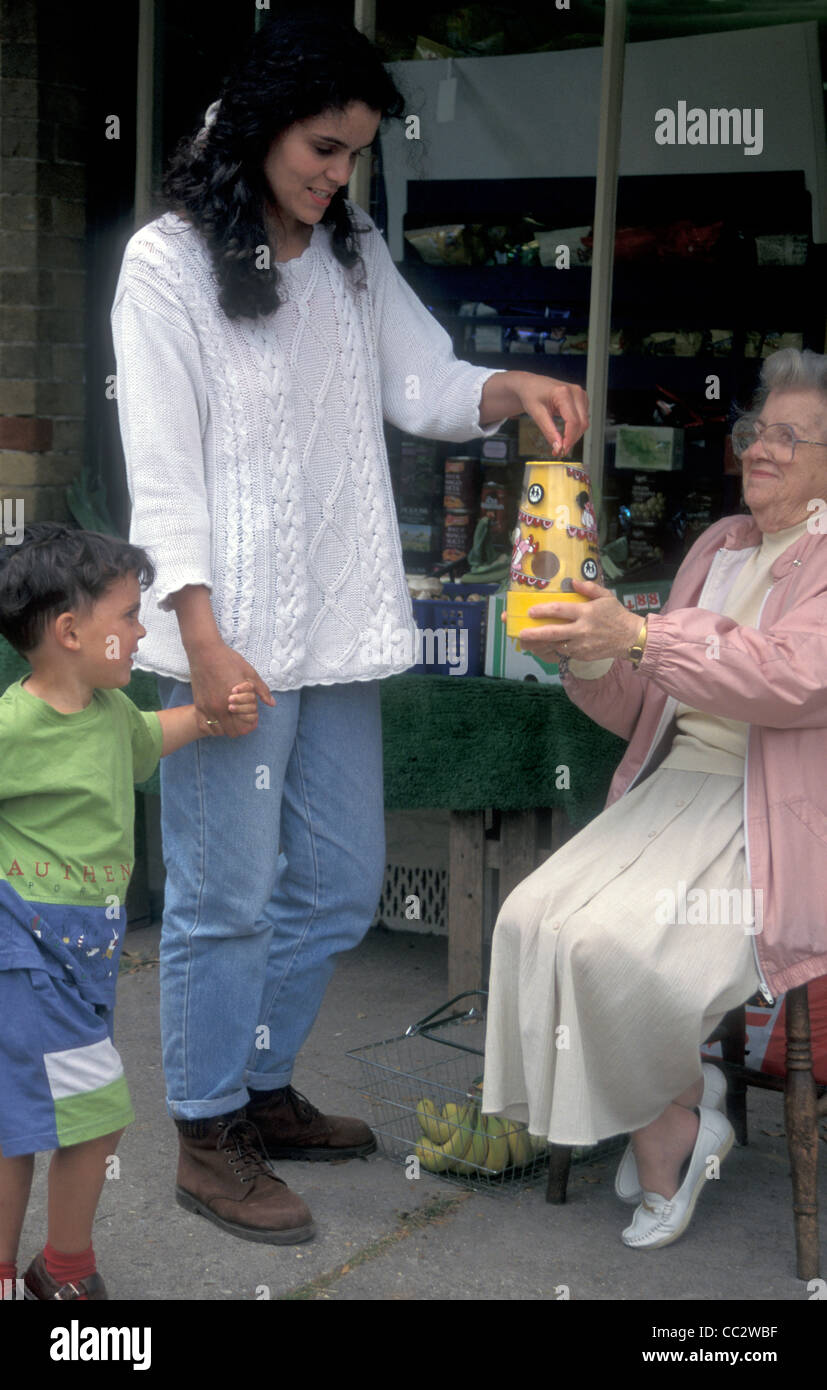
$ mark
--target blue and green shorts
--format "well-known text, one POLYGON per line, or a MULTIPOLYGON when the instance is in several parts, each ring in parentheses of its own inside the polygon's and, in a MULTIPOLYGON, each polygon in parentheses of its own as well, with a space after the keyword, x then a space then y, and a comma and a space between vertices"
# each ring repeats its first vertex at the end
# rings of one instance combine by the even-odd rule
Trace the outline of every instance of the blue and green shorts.
POLYGON ((121 1058, 113 1043, 113 1016, 121 931, 102 908, 30 903, 19 897, 5 880, 0 880, 0 1150, 6 1158, 73 1145, 115 1132, 135 1120, 121 1058))

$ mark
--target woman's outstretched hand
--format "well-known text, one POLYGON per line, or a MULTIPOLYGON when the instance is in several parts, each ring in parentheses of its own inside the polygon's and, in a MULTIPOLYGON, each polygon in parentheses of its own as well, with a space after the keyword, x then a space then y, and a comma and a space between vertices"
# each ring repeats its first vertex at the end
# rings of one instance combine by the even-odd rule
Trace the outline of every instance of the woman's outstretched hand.
POLYGON ((524 412, 530 415, 555 453, 561 457, 566 455, 585 432, 589 422, 587 394, 580 386, 552 378, 538 372, 506 371, 496 373, 487 379, 483 386, 480 405, 480 422, 483 426, 501 419, 514 417, 524 412), (562 436, 555 422, 555 417, 562 418, 565 427, 562 436))
POLYGON ((521 645, 545 661, 554 662, 559 655, 586 661, 625 656, 638 637, 642 624, 640 616, 630 612, 605 587, 593 582, 574 579, 573 589, 590 600, 588 604, 556 603, 538 603, 528 610, 530 617, 563 620, 522 630, 519 635, 521 645))

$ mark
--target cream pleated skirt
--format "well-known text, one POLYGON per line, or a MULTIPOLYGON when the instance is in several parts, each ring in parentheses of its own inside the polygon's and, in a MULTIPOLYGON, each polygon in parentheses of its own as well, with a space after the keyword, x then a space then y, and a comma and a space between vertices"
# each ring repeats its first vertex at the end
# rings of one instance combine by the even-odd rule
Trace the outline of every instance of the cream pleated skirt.
POLYGON ((530 1131, 560 1144, 585 1145, 650 1124, 668 1103, 701 1077, 699 1047, 728 1011, 746 1001, 759 986, 743 833, 743 781, 740 777, 660 768, 580 831, 508 896, 499 914, 493 939, 484 1074, 483 1110, 527 1123, 530 1131))

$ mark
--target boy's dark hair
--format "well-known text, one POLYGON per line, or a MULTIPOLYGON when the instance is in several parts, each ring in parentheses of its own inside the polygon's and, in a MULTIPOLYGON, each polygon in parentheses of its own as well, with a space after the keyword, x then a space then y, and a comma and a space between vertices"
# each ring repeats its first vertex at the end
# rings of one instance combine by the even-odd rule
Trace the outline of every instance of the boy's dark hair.
POLYGON ((118 537, 81 530, 57 523, 33 523, 25 528, 22 542, 0 547, 0 634, 23 656, 40 644, 50 619, 68 610, 91 607, 116 580, 135 573, 142 588, 148 587, 155 579, 154 566, 144 550, 118 537))

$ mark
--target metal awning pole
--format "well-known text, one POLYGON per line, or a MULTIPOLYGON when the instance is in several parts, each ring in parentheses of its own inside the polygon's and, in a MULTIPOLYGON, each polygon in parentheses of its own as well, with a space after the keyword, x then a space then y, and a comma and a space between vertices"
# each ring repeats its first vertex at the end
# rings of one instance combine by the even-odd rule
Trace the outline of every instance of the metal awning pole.
MULTIPOLYGON (((348 199, 369 213, 370 205, 371 160, 366 156, 358 161, 348 185, 348 199)), ((375 38, 376 26, 376 0, 354 0, 354 26, 372 42, 375 38)))
POLYGON ((136 151, 134 197, 134 212, 135 228, 140 227, 151 217, 152 205, 154 62, 154 37, 155 25, 154 0, 139 0, 136 108, 136 151))
POLYGON ((607 399, 617 185, 620 141, 626 22, 626 0, 606 0, 603 47, 592 265, 589 315, 586 384, 590 407, 590 426, 584 438, 584 462, 591 479, 594 509, 599 521, 602 504, 605 447, 604 442, 607 399))

